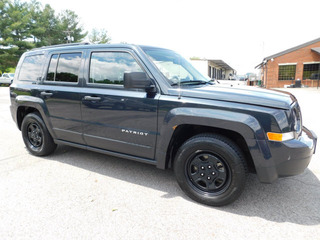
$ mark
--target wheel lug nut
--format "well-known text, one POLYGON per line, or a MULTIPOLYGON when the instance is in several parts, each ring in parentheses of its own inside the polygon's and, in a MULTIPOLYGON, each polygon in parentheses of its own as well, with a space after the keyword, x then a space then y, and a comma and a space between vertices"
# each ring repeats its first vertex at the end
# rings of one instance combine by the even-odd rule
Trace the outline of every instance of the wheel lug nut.
POLYGON ((208 180, 212 179, 210 178, 212 177, 207 177, 208 180))
POLYGON ((204 173, 199 174, 202 176, 204 176, 204 173))
POLYGON ((209 164, 208 168, 211 169, 211 166, 209 164))
POLYGON ((201 169, 204 170, 205 169, 202 165, 201 169))
POLYGON ((215 175, 215 172, 212 172, 212 175, 215 175))

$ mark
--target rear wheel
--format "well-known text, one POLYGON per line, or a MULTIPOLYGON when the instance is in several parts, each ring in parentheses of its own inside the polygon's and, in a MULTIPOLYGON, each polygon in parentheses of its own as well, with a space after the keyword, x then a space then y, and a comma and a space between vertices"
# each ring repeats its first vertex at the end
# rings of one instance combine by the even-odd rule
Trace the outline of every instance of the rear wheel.
POLYGON ((45 156, 51 154, 55 150, 57 145, 55 144, 42 119, 39 114, 35 113, 30 113, 22 120, 21 130, 23 139, 25 144, 27 148, 33 155, 40 156, 45 156))
POLYGON ((247 169, 246 163, 242 154, 238 146, 229 139, 219 135, 213 134, 201 134, 190 139, 183 144, 177 152, 174 164, 174 169, 177 180, 183 191, 191 198, 201 203, 214 206, 219 206, 226 205, 233 202, 239 197, 243 190, 245 185, 247 169))

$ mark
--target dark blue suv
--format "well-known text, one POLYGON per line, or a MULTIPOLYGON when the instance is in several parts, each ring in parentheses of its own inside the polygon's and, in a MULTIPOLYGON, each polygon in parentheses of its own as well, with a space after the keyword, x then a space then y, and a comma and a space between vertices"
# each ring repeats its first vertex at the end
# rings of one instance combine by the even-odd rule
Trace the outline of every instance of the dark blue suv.
POLYGON ((247 173, 255 172, 261 182, 270 183, 280 177, 299 174, 307 167, 315 151, 317 138, 313 132, 303 127, 301 112, 296 98, 289 93, 252 88, 242 88, 219 86, 199 73, 191 64, 174 51, 154 47, 130 45, 100 45, 75 44, 45 47, 26 52, 19 61, 13 83, 10 87, 12 117, 21 131, 27 149, 34 155, 43 156, 53 153, 59 143, 155 165, 160 169, 173 168, 179 185, 188 196, 201 203, 216 206, 226 205, 237 199, 243 190, 247 173))

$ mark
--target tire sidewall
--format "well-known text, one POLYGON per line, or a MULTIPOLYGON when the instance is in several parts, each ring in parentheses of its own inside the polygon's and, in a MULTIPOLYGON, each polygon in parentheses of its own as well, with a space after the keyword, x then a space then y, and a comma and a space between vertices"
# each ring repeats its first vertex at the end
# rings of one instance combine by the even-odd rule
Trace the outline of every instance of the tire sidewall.
POLYGON ((199 136, 190 140, 183 144, 177 153, 174 165, 174 169, 177 181, 182 189, 188 196, 194 200, 208 205, 219 206, 225 205, 230 203, 237 199, 243 190, 246 177, 246 171, 239 149, 235 149, 236 145, 232 146, 225 142, 225 138, 219 136, 203 137, 199 136), (227 164, 229 171, 229 182, 226 186, 226 189, 221 190, 221 193, 212 193, 197 189, 189 178, 186 172, 186 166, 191 157, 198 151, 210 153, 218 156, 227 164))
POLYGON ((52 144, 54 145, 51 136, 48 131, 42 119, 39 115, 34 113, 30 113, 23 119, 21 127, 22 136, 25 144, 27 148, 33 155, 40 156, 47 155, 50 150, 49 149, 53 147, 52 144), (33 123, 34 123, 38 125, 41 130, 42 134, 42 143, 40 147, 37 147, 33 146, 29 140, 28 133, 28 126, 33 123))

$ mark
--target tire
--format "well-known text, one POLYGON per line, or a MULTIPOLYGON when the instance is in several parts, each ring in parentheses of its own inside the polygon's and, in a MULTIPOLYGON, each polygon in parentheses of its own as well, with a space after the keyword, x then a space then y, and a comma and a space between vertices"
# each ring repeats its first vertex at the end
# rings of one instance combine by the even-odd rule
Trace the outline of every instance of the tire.
POLYGON ((54 152, 57 146, 54 142, 53 139, 48 131, 46 126, 40 115, 37 113, 30 113, 25 116, 22 122, 21 129, 23 139, 28 151, 34 155, 39 156, 45 156, 49 155, 54 152))
POLYGON ((179 149, 176 155, 174 163, 174 170, 177 181, 182 190, 192 199, 203 204, 214 206, 221 206, 229 204, 235 201, 240 195, 244 189, 247 173, 247 166, 245 160, 241 151, 235 143, 229 139, 220 135, 212 134, 201 134, 193 137, 186 141, 179 149))

